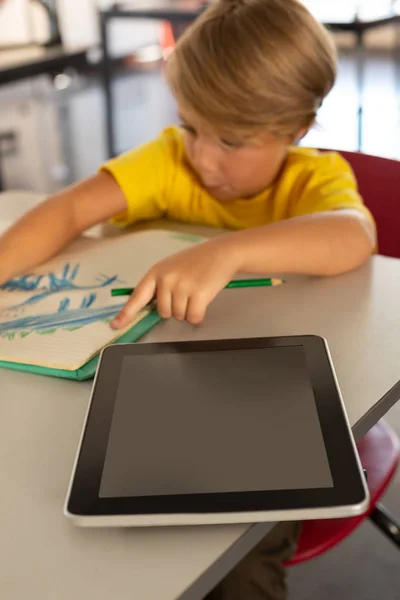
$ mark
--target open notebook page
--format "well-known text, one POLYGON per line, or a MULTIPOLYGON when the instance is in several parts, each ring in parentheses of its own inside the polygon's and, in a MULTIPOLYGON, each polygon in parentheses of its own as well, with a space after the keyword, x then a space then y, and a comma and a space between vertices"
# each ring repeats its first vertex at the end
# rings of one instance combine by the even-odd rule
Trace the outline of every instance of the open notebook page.
MULTIPOLYGON (((109 323, 126 302, 126 298, 111 297, 111 288, 135 286, 152 265, 163 258, 200 242, 205 239, 167 231, 153 231, 137 232, 103 240, 80 238, 54 259, 36 269, 30 274, 10 280, 0 290, 0 360, 75 371, 99 352, 102 347, 114 341, 131 328, 132 323, 126 329, 115 331, 110 328, 109 323)), ((136 317, 135 323, 139 322, 150 310, 146 309, 136 317)))

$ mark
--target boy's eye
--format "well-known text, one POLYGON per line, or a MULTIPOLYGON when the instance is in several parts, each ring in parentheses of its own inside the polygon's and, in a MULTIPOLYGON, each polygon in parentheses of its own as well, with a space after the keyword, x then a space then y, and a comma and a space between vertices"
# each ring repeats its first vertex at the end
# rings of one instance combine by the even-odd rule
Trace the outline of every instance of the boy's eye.
POLYGON ((192 127, 184 123, 181 123, 180 125, 182 129, 183 129, 191 135, 197 135, 197 134, 196 130, 192 127))
MULTIPOLYGON (((236 142, 232 140, 222 139, 221 137, 220 142, 225 148, 232 149, 240 147, 242 145, 240 142, 236 142)), ((197 131, 191 126, 185 123, 181 122, 180 125, 181 128, 188 133, 193 136, 197 136, 197 131)))
POLYGON ((226 147, 229 148, 237 148, 241 146, 240 142, 235 142, 231 140, 221 139, 221 143, 226 147))

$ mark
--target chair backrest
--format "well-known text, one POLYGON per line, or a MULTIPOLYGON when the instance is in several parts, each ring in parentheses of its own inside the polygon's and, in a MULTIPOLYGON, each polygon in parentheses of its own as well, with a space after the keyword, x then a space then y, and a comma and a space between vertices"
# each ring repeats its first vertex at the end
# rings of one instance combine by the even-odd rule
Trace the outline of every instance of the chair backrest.
POLYGON ((358 153, 346 152, 340 152, 353 168, 363 200, 373 215, 376 221, 378 233, 379 254, 400 258, 400 161, 392 160, 358 153))

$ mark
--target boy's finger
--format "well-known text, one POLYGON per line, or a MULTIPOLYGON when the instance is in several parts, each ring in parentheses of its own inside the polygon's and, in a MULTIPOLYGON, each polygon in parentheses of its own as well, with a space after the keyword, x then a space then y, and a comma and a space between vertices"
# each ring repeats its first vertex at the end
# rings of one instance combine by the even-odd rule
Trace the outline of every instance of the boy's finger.
POLYGON ((186 318, 188 303, 189 299, 187 295, 183 294, 175 293, 172 297, 172 315, 176 320, 180 321, 184 321, 186 318))
POLYGON ((204 319, 207 308, 209 301, 203 296, 194 296, 189 299, 187 308, 187 312, 186 319, 190 324, 196 325, 200 324, 204 319))
POLYGON ((157 287, 157 311, 160 316, 164 319, 169 319, 172 315, 172 297, 170 289, 161 283, 157 287))
POLYGON ((144 280, 138 285, 126 304, 119 314, 115 317, 111 323, 111 327, 115 329, 122 328, 129 324, 140 310, 146 306, 153 298, 156 290, 156 283, 154 279, 150 278, 144 280))

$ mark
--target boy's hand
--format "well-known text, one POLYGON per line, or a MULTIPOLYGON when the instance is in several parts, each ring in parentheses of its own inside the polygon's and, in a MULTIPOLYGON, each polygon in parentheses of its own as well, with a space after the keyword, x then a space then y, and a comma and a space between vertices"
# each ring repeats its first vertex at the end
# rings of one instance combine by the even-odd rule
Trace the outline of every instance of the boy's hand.
POLYGON ((181 321, 186 320, 193 324, 199 324, 204 318, 207 307, 214 298, 227 284, 238 271, 238 263, 236 255, 227 235, 204 243, 169 257, 154 265, 138 285, 120 314, 112 321, 111 326, 116 329, 126 326, 135 316, 142 309, 155 297, 157 301, 157 309, 160 316, 166 319, 172 317, 181 321))

